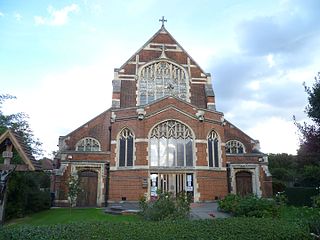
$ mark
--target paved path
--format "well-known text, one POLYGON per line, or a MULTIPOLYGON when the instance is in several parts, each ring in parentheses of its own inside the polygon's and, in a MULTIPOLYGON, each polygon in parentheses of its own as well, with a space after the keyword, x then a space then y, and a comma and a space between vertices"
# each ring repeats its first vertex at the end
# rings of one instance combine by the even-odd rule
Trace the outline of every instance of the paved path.
MULTIPOLYGON (((190 216, 191 214, 191 219, 206 219, 225 218, 231 216, 225 213, 224 213, 217 210, 218 204, 215 202, 212 202, 208 203, 191 203, 191 209, 190 216)), ((111 207, 120 208, 123 210, 131 210, 135 211, 139 209, 139 204, 137 203, 125 202, 121 202, 119 203, 113 203, 109 204, 108 209, 113 208, 111 207)))
POLYGON ((218 211, 218 208, 217 210, 218 204, 215 202, 212 202, 208 203, 192 203, 191 206, 191 218, 194 219, 207 219, 224 218, 228 217, 231 215, 218 211))

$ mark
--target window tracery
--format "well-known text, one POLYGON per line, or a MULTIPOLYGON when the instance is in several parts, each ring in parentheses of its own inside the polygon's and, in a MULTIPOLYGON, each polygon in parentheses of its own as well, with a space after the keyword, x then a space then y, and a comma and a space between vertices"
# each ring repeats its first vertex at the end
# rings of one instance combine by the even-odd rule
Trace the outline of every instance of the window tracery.
POLYGON ((213 130, 212 130, 208 136, 208 159, 209 167, 220 167, 219 154, 219 141, 217 133, 213 130))
POLYGON ((240 154, 245 153, 245 148, 243 143, 237 140, 231 140, 226 143, 226 153, 233 154, 240 154))
POLYGON ((172 120, 167 121, 159 124, 152 129, 150 136, 150 166, 171 167, 184 167, 193 166, 193 135, 190 129, 185 125, 179 122, 172 120))
POLYGON ((148 65, 142 68, 140 72, 139 79, 138 88, 139 104, 143 105, 165 96, 172 95, 180 98, 186 101, 189 101, 188 90, 189 87, 188 78, 184 69, 168 61, 162 60, 148 65))
POLYGON ((88 137, 80 140, 76 145, 76 151, 92 152, 97 151, 101 151, 101 149, 99 141, 93 138, 88 137))
POLYGON ((134 140, 134 136, 132 132, 128 129, 126 128, 122 130, 119 136, 119 144, 118 142, 119 150, 119 167, 122 167, 133 166, 133 154, 134 140))

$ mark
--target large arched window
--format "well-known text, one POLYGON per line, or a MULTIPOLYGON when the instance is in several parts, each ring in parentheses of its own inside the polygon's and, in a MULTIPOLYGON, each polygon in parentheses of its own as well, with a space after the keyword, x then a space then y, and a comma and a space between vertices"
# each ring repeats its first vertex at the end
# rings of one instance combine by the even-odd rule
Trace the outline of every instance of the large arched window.
POLYGON ((90 152, 97 151, 101 151, 100 145, 99 141, 93 138, 88 137, 80 140, 76 145, 76 151, 83 151, 90 152))
POLYGON ((244 144, 239 141, 235 140, 231 140, 226 143, 226 153, 233 154, 240 154, 245 153, 245 149, 244 144))
POLYGON ((219 160, 219 141, 218 136, 216 132, 212 130, 209 134, 208 137, 208 159, 209 167, 220 167, 219 160))
POLYGON ((169 120, 156 125, 152 130, 150 136, 150 166, 169 167, 176 167, 193 166, 193 135, 190 129, 185 125, 179 122, 173 120, 169 120))
POLYGON ((133 166, 133 154, 134 140, 134 136, 132 132, 129 129, 125 128, 120 132, 119 139, 119 144, 118 142, 119 150, 119 167, 133 166))
POLYGON ((147 65, 142 68, 139 73, 138 88, 138 99, 139 105, 143 105, 165 96, 172 95, 180 98, 186 101, 189 101, 189 96, 188 92, 189 84, 187 75, 185 70, 181 67, 171 62, 165 60, 161 60, 147 65))

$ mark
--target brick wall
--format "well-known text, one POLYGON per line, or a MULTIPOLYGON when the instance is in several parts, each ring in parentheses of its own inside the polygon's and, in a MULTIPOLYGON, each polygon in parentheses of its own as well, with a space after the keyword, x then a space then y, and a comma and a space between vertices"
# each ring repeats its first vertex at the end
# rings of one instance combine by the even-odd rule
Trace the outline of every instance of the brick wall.
POLYGON ((124 196, 127 201, 137 201, 147 192, 147 188, 143 187, 143 183, 144 179, 148 179, 148 171, 144 170, 121 170, 115 171, 110 172, 110 184, 109 201, 121 201, 124 196))
POLYGON ((197 171, 196 176, 197 177, 198 191, 200 194, 200 201, 211 201, 222 198, 228 194, 227 183, 227 176, 226 171, 197 171))

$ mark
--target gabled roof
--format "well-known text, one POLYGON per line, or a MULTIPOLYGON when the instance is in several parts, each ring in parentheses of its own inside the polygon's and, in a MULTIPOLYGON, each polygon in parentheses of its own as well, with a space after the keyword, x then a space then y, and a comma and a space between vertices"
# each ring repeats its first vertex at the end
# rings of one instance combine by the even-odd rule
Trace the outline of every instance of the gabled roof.
MULTIPOLYGON (((10 139, 10 140, 12 144, 27 167, 28 170, 31 171, 40 170, 41 168, 38 161, 36 160, 32 154, 31 149, 30 147, 26 145, 22 137, 16 133, 9 129, 4 133, 0 136, 0 145, 1 145, 7 140, 5 139, 10 139)), ((19 167, 17 167, 17 170, 19 170, 19 167)))
POLYGON ((203 73, 207 75, 208 75, 196 62, 183 48, 174 38, 167 30, 163 25, 145 44, 128 59, 119 69, 123 69, 128 63, 134 59, 137 54, 138 54, 151 43, 153 43, 154 40, 157 39, 161 38, 160 34, 166 34, 170 40, 171 44, 176 44, 182 51, 184 53, 189 57, 193 64, 197 66, 201 71, 203 73))

